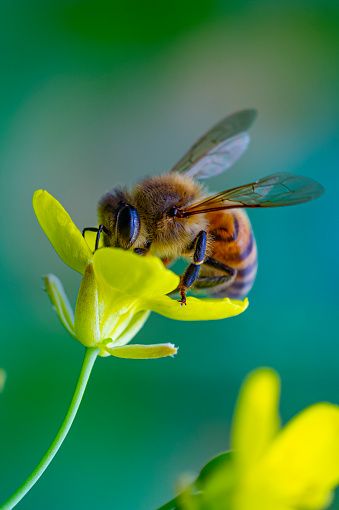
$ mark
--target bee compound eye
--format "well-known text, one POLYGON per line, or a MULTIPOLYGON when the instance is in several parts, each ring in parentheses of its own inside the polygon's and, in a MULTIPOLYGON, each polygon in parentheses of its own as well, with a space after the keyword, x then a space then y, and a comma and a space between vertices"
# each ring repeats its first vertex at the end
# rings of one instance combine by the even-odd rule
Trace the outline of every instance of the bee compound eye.
POLYGON ((128 204, 122 204, 117 213, 116 224, 116 241, 117 247, 120 247, 124 249, 129 249, 133 244, 137 238, 139 234, 140 228, 140 218, 138 212, 136 208, 128 204))

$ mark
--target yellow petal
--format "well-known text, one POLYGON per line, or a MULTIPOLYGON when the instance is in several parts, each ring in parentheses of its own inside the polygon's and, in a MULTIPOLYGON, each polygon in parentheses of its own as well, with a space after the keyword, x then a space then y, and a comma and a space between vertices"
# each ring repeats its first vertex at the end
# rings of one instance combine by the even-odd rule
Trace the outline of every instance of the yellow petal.
POLYGON ((140 309, 137 298, 127 295, 121 290, 114 289, 108 285, 109 284, 100 277, 96 279, 98 289, 99 303, 100 326, 101 336, 103 339, 108 338, 115 338, 121 334, 124 329, 124 324, 130 320, 140 309))
POLYGON ((125 345, 131 341, 136 335, 144 325, 148 318, 151 313, 147 310, 145 311, 140 311, 134 314, 127 325, 122 333, 113 341, 116 346, 121 346, 125 345))
POLYGON ((93 260, 96 275, 106 281, 112 289, 118 291, 135 298, 151 297, 168 293, 175 289, 179 282, 179 277, 165 267, 160 259, 152 256, 142 257, 131 252, 115 248, 104 248, 96 251, 93 260))
POLYGON ((267 450, 278 430, 279 426, 278 404, 279 394, 279 381, 278 376, 272 369, 258 369, 247 377, 241 390, 236 409, 232 429, 231 444, 232 448, 235 452, 235 460, 238 470, 242 472, 251 469, 267 450))
POLYGON ((150 313, 148 310, 139 311, 135 311, 133 306, 129 311, 123 314, 114 314, 101 329, 101 337, 105 339, 101 343, 100 356, 104 357, 109 355, 107 349, 107 347, 111 348, 123 346, 130 342, 144 325, 150 313), (108 335, 105 334, 108 330, 108 335))
POLYGON ((331 500, 332 492, 339 483, 339 407, 334 405, 324 403, 315 405, 302 412, 287 425, 274 441, 265 458, 256 477, 266 481, 266 485, 270 485, 270 491, 293 508, 307 510, 318 510, 326 507, 331 500))
POLYGON ((152 299, 147 299, 145 302, 149 309, 171 319, 187 321, 215 320, 228 318, 239 314, 246 310, 248 306, 248 300, 241 301, 237 300, 232 300, 228 298, 218 299, 207 299, 209 298, 200 299, 193 297, 187 297, 187 304, 182 306, 178 301, 167 296, 162 296, 152 299))
POLYGON ((78 295, 75 312, 74 329, 76 338, 87 347, 97 346, 100 341, 100 330, 99 309, 98 288, 92 264, 89 264, 86 268, 85 273, 83 277, 78 295))
POLYGON ((60 280, 53 274, 49 274, 44 277, 44 281, 45 289, 56 312, 61 322, 68 332, 72 335, 74 335, 74 315, 67 296, 65 292, 62 284, 60 280))
MULTIPOLYGON (((96 232, 88 231, 86 231, 84 235, 84 238, 86 242, 89 247, 91 252, 94 253, 97 234, 96 232)), ((99 244, 99 248, 100 248, 104 247, 103 240, 103 235, 100 236, 99 244)))
POLYGON ((100 314, 100 324, 101 338, 105 339, 110 338, 115 343, 118 338, 122 335, 130 323, 133 319, 137 312, 135 307, 131 306, 126 309, 125 304, 121 310, 115 311, 110 312, 109 306, 107 306, 110 302, 103 302, 102 297, 99 292, 100 314), (105 321, 102 317, 102 309, 106 311, 103 315, 106 317, 105 321))
POLYGON ((106 346, 106 350, 113 356, 121 358, 140 359, 153 359, 166 357, 175 355, 177 353, 177 349, 171 342, 166 344, 144 345, 135 344, 118 347, 110 348, 106 346))
POLYGON ((260 479, 256 476, 256 467, 253 467, 255 471, 250 473, 247 480, 243 481, 235 486, 235 490, 232 495, 232 505, 226 508, 229 510, 306 510, 306 508, 292 505, 281 499, 280 495, 275 492, 268 484, 268 480, 260 479))
POLYGON ((73 222, 69 215, 57 200, 45 190, 37 190, 33 196, 33 207, 38 220, 41 227, 56 251, 64 263, 80 273, 84 273, 85 268, 92 258, 92 254, 80 231, 73 222))

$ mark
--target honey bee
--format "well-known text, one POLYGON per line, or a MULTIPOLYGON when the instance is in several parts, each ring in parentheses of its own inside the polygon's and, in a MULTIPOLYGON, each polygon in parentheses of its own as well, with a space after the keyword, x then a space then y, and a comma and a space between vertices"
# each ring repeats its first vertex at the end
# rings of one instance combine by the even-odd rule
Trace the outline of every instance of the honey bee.
POLYGON ((198 140, 169 172, 162 175, 144 179, 131 190, 116 188, 102 197, 98 206, 99 228, 85 228, 83 234, 88 230, 97 232, 95 250, 102 234, 104 246, 117 247, 143 255, 150 253, 161 258, 166 265, 178 257, 188 258, 189 265, 181 277, 178 289, 181 304, 186 304, 187 289, 203 289, 214 296, 240 298, 246 295, 252 288, 257 272, 257 250, 255 238, 245 208, 274 207, 299 204, 319 197, 323 192, 322 186, 311 179, 287 173, 276 173, 247 184, 210 195, 198 181, 220 174, 232 166, 246 150, 250 139, 247 132, 256 117, 256 110, 246 109, 230 115, 217 124, 198 140))

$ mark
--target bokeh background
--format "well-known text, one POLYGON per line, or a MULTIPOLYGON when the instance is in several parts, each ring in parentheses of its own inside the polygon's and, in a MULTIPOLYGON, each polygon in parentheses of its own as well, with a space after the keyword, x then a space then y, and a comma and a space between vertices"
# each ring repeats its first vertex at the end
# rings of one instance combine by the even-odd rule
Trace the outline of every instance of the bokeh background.
POLYGON ((231 416, 240 383, 249 371, 264 364, 276 368, 282 377, 281 413, 284 422, 308 404, 321 400, 339 402, 338 272, 339 110, 339 5, 335 0, 273 1, 174 0, 170 2, 91 0, 28 1, 0 1, 0 179, 1 201, 0 303, 1 323, 0 364, 7 372, 7 384, 0 398, 0 461, 1 499, 10 494, 32 469, 52 439, 68 405, 83 357, 83 347, 71 339, 60 325, 42 289, 41 275, 51 271, 59 276, 73 299, 80 279, 61 263, 37 225, 30 204, 34 189, 43 187, 59 198, 80 227, 96 224, 96 203, 101 194, 117 184, 132 184, 145 175, 154 175, 171 167, 196 138, 227 113, 247 106, 259 109, 250 149, 231 171, 209 182, 212 189, 219 190, 277 171, 292 171, 318 179, 326 188, 326 195, 319 201, 295 208, 252 211, 251 216, 259 247, 260 269, 248 312, 235 319, 211 323, 178 323, 153 315, 137 339, 143 342, 174 342, 180 346, 178 358, 154 361, 99 360, 72 431, 46 474, 19 506, 21 510, 115 508, 122 510, 151 510, 171 497, 180 473, 196 472, 212 455, 228 447, 231 416))

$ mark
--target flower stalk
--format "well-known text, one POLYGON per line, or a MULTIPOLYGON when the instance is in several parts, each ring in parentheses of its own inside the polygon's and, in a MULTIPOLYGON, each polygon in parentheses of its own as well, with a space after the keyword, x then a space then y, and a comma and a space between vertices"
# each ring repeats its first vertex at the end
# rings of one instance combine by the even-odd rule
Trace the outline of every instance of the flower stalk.
POLYGON ((99 350, 95 348, 87 348, 85 354, 82 367, 71 403, 64 419, 52 443, 38 464, 29 476, 19 488, 0 506, 0 510, 10 510, 16 506, 24 497, 40 478, 51 462, 61 446, 67 435, 73 423, 80 405, 94 364, 98 354, 99 350))

